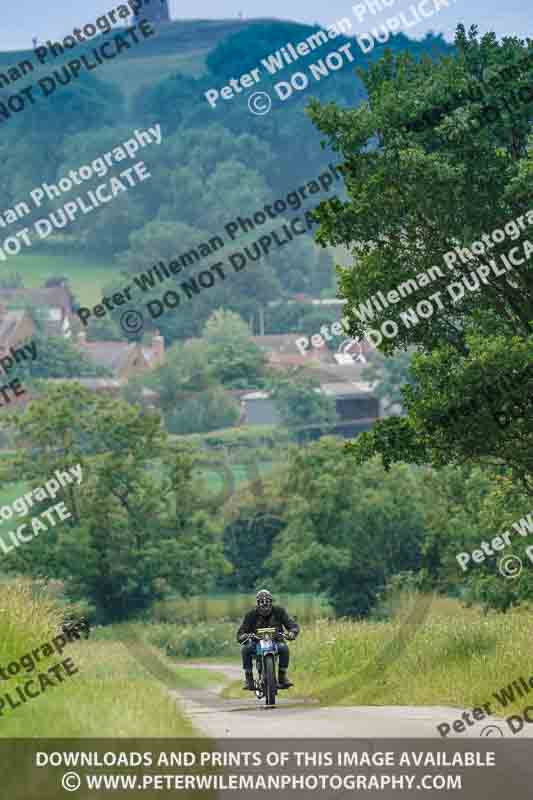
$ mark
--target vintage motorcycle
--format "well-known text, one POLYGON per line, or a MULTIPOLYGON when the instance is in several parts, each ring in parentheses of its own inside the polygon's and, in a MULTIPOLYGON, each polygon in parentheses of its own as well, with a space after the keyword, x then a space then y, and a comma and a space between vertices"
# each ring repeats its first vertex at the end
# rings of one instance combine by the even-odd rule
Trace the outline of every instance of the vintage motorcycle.
POLYGON ((257 634, 249 634, 248 639, 256 641, 256 648, 254 659, 257 674, 254 679, 256 697, 260 700, 264 697, 266 706, 274 706, 276 702, 277 686, 277 667, 278 649, 276 638, 286 639, 286 636, 275 628, 257 628, 257 634))

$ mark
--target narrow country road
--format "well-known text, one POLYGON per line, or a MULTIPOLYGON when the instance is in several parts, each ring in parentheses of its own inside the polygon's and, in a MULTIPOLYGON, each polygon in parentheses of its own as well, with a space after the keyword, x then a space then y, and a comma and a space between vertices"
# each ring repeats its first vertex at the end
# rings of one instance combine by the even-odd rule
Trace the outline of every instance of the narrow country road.
MULTIPOLYGON (((220 696, 224 686, 212 686, 206 688, 180 690, 177 694, 184 709, 198 730, 207 735, 222 739, 228 737, 242 738, 289 737, 336 738, 441 738, 436 725, 445 722, 451 724, 461 716, 463 709, 432 706, 415 707, 389 706, 320 706, 316 700, 298 698, 291 701, 291 692, 279 692, 276 708, 267 708, 250 693, 242 691, 242 699, 225 699, 220 696)), ((504 718, 489 717, 471 726, 462 734, 456 733, 454 737, 498 736, 513 738, 504 718)), ((188 663, 183 666, 215 671, 224 674, 229 682, 243 679, 239 665, 188 663)), ((531 736, 526 725, 518 736, 531 736)))

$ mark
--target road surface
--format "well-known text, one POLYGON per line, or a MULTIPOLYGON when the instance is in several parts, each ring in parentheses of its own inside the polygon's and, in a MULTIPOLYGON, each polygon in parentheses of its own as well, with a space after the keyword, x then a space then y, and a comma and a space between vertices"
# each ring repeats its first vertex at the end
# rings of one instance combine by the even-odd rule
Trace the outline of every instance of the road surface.
MULTIPOLYGON (((252 693, 242 691, 242 699, 224 699, 220 695, 224 686, 212 686, 206 688, 181 690, 174 693, 198 730, 207 735, 219 738, 233 737, 238 738, 292 737, 329 738, 343 737, 350 738, 441 738, 437 728, 438 724, 459 719, 464 710, 447 707, 373 706, 320 706, 317 701, 302 698, 291 700, 291 691, 279 692, 276 708, 266 708, 264 701, 258 701, 252 693)), ((507 738, 532 735, 525 726, 521 733, 513 737, 503 718, 487 717, 468 728, 463 734, 454 733, 453 737, 503 736, 507 738)), ((240 667, 226 664, 186 663, 188 667, 211 670, 224 674, 229 681, 242 680, 243 676, 240 667)))

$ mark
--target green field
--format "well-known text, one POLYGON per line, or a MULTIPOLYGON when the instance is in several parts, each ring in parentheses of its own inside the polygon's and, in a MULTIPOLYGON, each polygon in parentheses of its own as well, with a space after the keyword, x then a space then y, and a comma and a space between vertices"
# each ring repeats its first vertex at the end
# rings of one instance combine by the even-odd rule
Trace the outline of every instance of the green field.
POLYGON ((60 254, 36 252, 31 253, 22 251, 19 255, 12 258, 6 271, 21 274, 26 288, 35 288, 43 285, 45 279, 53 275, 63 275, 69 278, 72 290, 82 305, 96 304, 102 298, 102 287, 112 279, 112 272, 119 270, 110 262, 98 262, 94 259, 72 254, 64 255, 60 254))

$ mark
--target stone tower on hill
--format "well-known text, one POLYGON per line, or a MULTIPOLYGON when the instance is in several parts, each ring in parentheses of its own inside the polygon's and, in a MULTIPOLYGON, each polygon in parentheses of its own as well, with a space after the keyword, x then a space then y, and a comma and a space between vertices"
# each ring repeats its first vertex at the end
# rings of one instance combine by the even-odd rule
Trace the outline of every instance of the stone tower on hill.
POLYGON ((142 19, 146 19, 153 22, 171 22, 168 4, 168 0, 144 0, 142 7, 135 15, 135 21, 137 22, 142 19))

